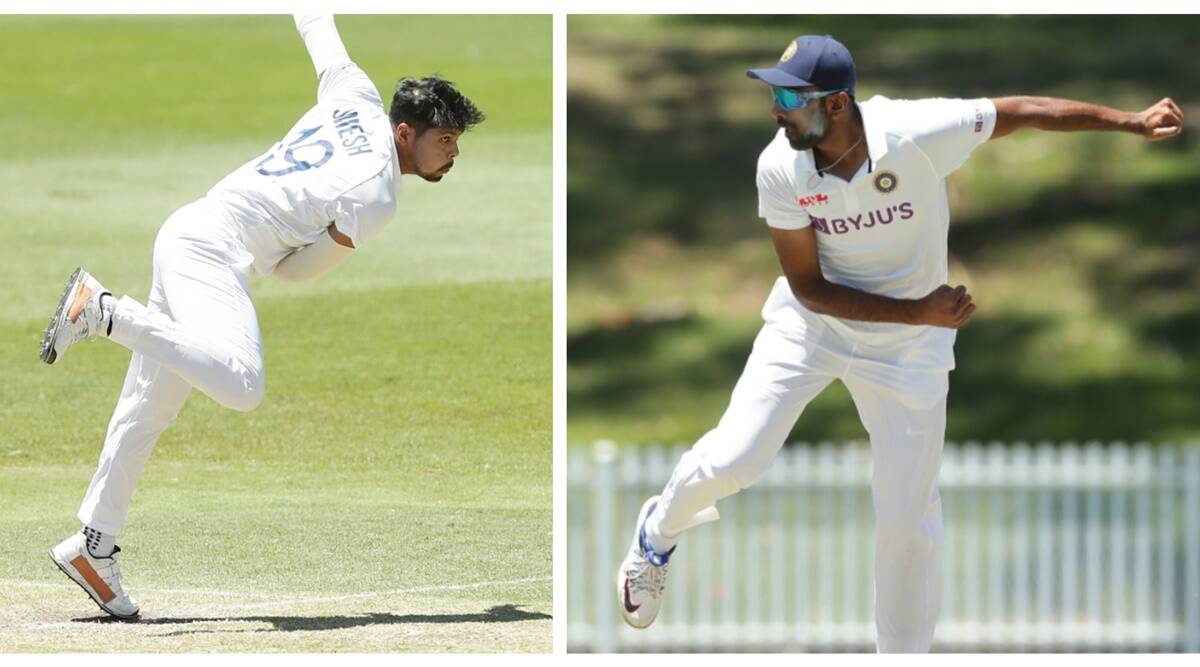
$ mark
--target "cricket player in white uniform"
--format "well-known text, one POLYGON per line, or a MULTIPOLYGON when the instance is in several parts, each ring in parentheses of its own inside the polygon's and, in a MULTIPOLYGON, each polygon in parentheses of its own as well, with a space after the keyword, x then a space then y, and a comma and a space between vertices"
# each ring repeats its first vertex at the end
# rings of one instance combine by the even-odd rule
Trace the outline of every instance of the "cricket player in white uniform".
POLYGON ((948 286, 947 239, 949 216, 945 179, 981 144, 1025 127, 1062 131, 1097 130, 1134 132, 1154 141, 1180 133, 1184 114, 1169 98, 1140 113, 1128 113, 1080 102, 1040 98, 890 100, 881 96, 857 104, 855 67, 848 49, 830 36, 801 36, 788 45, 777 66, 746 72, 770 86, 779 131, 760 156, 757 169, 759 215, 768 223, 783 272, 762 309, 764 323, 722 419, 681 458, 660 496, 649 498, 638 515, 632 544, 617 576, 617 594, 627 623, 646 628, 658 614, 669 561, 684 529, 717 518, 715 502, 752 484, 771 462, 806 405, 835 379, 846 384, 870 438, 873 460, 872 496, 876 523, 875 608, 879 652, 924 652, 930 650, 941 597, 940 556, 943 542, 941 506, 936 483, 944 437, 948 373, 954 366, 953 345, 957 330, 976 309, 964 286, 948 286))
POLYGON ((84 528, 49 551, 54 562, 106 612, 121 619, 137 616, 139 605, 122 589, 116 539, 123 527, 137 481, 159 435, 177 415, 194 386, 225 407, 249 412, 262 402, 265 390, 262 340, 249 286, 251 275, 272 275, 289 282, 308 281, 329 272, 359 246, 374 239, 394 215, 401 174, 413 174, 438 182, 455 164, 459 136, 485 116, 448 82, 438 77, 401 79, 388 112, 371 80, 348 56, 331 16, 297 16, 294 20, 318 74, 317 102, 279 142, 223 179, 202 198, 175 211, 162 226, 154 243, 152 288, 146 305, 126 295, 118 299, 82 268, 73 273, 41 343, 41 360, 53 364, 76 342, 104 336, 133 351, 123 389, 109 425, 99 464, 77 515, 84 528))

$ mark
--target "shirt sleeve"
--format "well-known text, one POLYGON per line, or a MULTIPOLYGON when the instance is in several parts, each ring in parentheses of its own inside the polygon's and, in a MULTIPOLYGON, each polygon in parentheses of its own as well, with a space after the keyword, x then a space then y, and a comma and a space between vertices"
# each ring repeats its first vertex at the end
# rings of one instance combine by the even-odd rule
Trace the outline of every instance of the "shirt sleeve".
POLYGON ((930 160, 939 176, 945 177, 962 166, 973 151, 989 139, 994 129, 996 117, 995 106, 989 98, 967 99, 934 99, 911 102, 907 110, 911 125, 911 138, 930 160))
POLYGON ((339 35, 332 15, 307 15, 295 14, 293 18, 298 32, 303 40, 308 51, 318 77, 329 67, 351 61, 339 35))
POLYGON ((394 191, 388 179, 382 173, 349 190, 336 200, 331 216, 338 231, 349 237, 356 248, 374 239, 390 221, 394 215, 396 201, 394 191))
POLYGON ((329 15, 299 15, 293 15, 296 27, 306 46, 319 79, 317 95, 319 102, 341 99, 361 100, 382 106, 382 100, 378 91, 367 75, 351 61, 338 32, 333 17, 329 15))
POLYGON ((383 102, 377 89, 368 76, 354 62, 347 62, 326 69, 321 75, 317 95, 320 103, 338 99, 363 101, 382 107, 383 102))
POLYGON ((810 225, 811 221, 805 209, 799 205, 795 185, 795 170, 793 164, 781 164, 768 146, 759 159, 757 174, 758 204, 758 215, 765 220, 770 227, 782 229, 800 229, 810 225))

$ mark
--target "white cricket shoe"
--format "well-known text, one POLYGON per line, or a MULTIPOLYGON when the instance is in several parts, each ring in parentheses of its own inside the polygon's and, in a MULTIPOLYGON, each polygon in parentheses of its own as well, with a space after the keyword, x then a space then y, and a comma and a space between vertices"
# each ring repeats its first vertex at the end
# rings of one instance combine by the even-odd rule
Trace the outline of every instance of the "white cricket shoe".
POLYGON ((53 364, 74 343, 94 338, 107 332, 109 321, 100 303, 101 295, 113 296, 83 268, 77 268, 72 274, 61 297, 57 308, 44 334, 41 344, 40 357, 44 363, 53 364))
POLYGON ((115 617, 123 619, 135 618, 139 612, 139 604, 125 593, 121 584, 121 571, 115 555, 120 551, 119 547, 114 550, 113 554, 105 558, 93 558, 88 551, 86 537, 82 532, 77 532, 50 550, 49 555, 58 567, 87 593, 99 606, 102 610, 115 617))
POLYGON ((617 592, 621 602, 624 619, 631 626, 638 629, 648 627, 655 619, 661 606, 668 566, 668 561, 675 548, 664 554, 655 553, 646 543, 644 523, 656 506, 659 496, 654 496, 647 500, 641 508, 633 540, 628 553, 620 567, 617 579, 617 592))

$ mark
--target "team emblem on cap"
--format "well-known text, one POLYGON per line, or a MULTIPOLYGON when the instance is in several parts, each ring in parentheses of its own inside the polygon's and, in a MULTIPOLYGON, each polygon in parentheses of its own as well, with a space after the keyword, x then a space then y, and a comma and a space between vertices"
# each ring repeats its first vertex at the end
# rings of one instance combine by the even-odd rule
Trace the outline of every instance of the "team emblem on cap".
POLYGON ((882 194, 889 194, 893 192, 898 185, 898 178, 893 172, 887 171, 883 171, 876 176, 873 182, 875 189, 882 194))
POLYGON ((780 58, 780 63, 785 62, 791 59, 795 54, 797 50, 797 43, 793 40, 788 46, 780 58))

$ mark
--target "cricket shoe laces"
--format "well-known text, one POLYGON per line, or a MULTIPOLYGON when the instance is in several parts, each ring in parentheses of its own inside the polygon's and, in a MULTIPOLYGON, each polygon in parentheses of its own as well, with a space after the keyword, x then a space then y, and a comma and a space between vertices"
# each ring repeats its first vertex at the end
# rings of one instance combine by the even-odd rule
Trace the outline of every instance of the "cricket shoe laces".
POLYGON ((41 361, 52 365, 72 345, 81 341, 93 339, 102 334, 107 335, 111 323, 112 305, 105 309, 102 299, 107 296, 110 300, 113 295, 85 270, 77 268, 70 277, 42 339, 40 353, 41 361))
POLYGON ((121 568, 116 557, 120 550, 119 546, 107 557, 94 557, 89 553, 85 535, 80 531, 50 550, 50 557, 60 569, 65 574, 84 590, 103 611, 117 618, 128 619, 137 617, 140 605, 123 590, 121 568))
POLYGON ((669 563, 663 561, 661 565, 657 565, 644 553, 642 557, 631 564, 627 576, 630 583, 630 589, 632 593, 647 593, 660 598, 664 592, 669 563))
POLYGON ((619 570, 617 584, 624 620, 634 628, 646 628, 653 622, 660 610, 666 582, 670 557, 674 549, 662 554, 655 552, 646 542, 644 522, 655 508, 658 498, 654 496, 643 505, 633 541, 629 551, 619 570))

